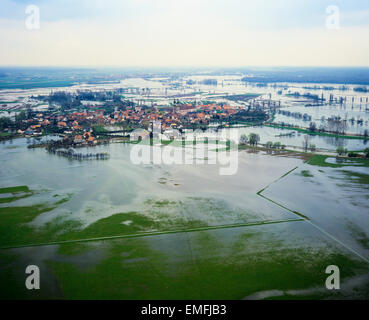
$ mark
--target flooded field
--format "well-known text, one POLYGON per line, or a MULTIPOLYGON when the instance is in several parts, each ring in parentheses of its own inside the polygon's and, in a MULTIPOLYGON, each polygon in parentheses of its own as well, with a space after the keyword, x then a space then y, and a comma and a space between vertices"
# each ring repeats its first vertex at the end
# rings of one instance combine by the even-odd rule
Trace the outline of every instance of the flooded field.
POLYGON ((237 175, 219 176, 219 165, 204 164, 180 165, 134 165, 130 160, 131 144, 116 143, 94 148, 111 153, 110 159, 102 161, 91 160, 87 161, 70 160, 47 153, 44 149, 27 149, 27 139, 16 139, 0 144, 0 160, 7 165, 1 167, 0 230, 0 286, 10 288, 5 294, 5 298, 118 298, 122 299, 171 298, 213 299, 304 298, 368 298, 369 272, 368 229, 368 163, 364 160, 354 160, 348 163, 336 163, 335 158, 312 158, 307 164, 297 157, 278 157, 259 152, 239 151, 237 175), (31 262, 41 266, 43 291, 36 297, 25 290, 23 284, 24 265, 31 262), (342 288, 338 293, 325 289, 325 268, 332 264, 340 265, 342 288))
POLYGON ((31 262, 39 266, 42 273, 41 287, 46 288, 38 293, 36 298, 104 299, 196 299, 244 299, 267 298, 367 298, 368 288, 368 265, 303 221, 281 224, 172 234, 137 238, 109 240, 81 243, 1 250, 0 257, 2 264, 0 281, 9 288, 7 297, 35 298, 35 295, 24 289, 22 278, 24 264, 31 262), (342 276, 341 290, 334 292, 326 290, 324 283, 326 275, 323 270, 332 263, 341 266, 342 276))
MULTIPOLYGON (((75 230, 69 222, 85 228, 104 218, 114 224, 117 217, 123 221, 134 221, 130 224, 122 224, 117 230, 118 234, 139 231, 162 231, 168 229, 178 229, 190 226, 199 227, 240 223, 251 223, 275 220, 296 219, 289 212, 274 206, 256 195, 257 191, 272 180, 277 178, 289 168, 302 162, 298 159, 275 158, 268 166, 269 159, 265 156, 244 153, 239 156, 237 175, 219 176, 219 165, 134 165, 130 159, 131 145, 118 143, 94 148, 94 152, 109 151, 110 159, 106 161, 74 161, 46 153, 44 149, 26 150, 24 139, 20 139, 11 145, 2 145, 1 158, 9 164, 1 169, 1 187, 25 185, 36 192, 30 197, 20 199, 7 205, 11 207, 23 206, 28 207, 46 203, 51 208, 28 223, 37 228, 46 228, 53 223, 66 227, 69 233, 75 230), (134 226, 137 219, 138 226, 134 226)), ((42 242, 54 240, 59 234, 53 234, 52 239, 44 238, 42 242)), ((108 229, 99 233, 100 236, 110 235, 108 229)), ((9 243, 15 245, 24 243, 9 243)))

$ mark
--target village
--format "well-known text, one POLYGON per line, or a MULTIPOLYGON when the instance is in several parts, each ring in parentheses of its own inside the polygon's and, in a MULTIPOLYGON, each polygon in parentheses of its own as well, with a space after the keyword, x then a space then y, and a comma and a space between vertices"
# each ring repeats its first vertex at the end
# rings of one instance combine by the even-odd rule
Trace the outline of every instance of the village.
POLYGON ((13 133, 12 137, 37 137, 49 134, 57 134, 74 146, 95 146, 102 140, 118 136, 129 136, 129 133, 136 129, 144 129, 151 130, 152 123, 160 122, 162 131, 173 129, 182 130, 188 128, 199 128, 204 129, 212 124, 222 125, 228 127, 230 123, 241 121, 248 122, 268 120, 267 114, 257 108, 249 109, 227 105, 222 103, 202 104, 176 102, 171 106, 161 108, 136 105, 121 107, 115 107, 113 112, 103 106, 89 106, 80 111, 71 110, 43 111, 35 112, 30 109, 20 112, 4 131, 13 133))

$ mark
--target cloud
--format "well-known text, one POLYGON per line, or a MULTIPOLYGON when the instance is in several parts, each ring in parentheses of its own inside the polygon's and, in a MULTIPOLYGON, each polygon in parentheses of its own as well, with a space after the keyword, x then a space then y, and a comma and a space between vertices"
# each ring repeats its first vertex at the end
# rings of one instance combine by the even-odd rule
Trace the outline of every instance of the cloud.
MULTIPOLYGON (((73 15, 66 14, 69 8, 60 11, 57 19, 45 19, 47 10, 57 11, 62 2, 55 1, 37 1, 41 9, 41 29, 31 31, 24 28, 24 19, 12 18, 0 19, 0 40, 4 48, 0 52, 0 63, 4 65, 61 65, 80 66, 85 65, 108 66, 197 66, 201 65, 214 66, 281 65, 368 65, 369 51, 367 37, 369 27, 364 25, 351 26, 345 22, 355 19, 360 12, 362 17, 366 17, 365 11, 359 11, 352 7, 347 9, 350 13, 342 17, 344 23, 339 31, 325 29, 325 9, 319 14, 309 6, 305 7, 305 14, 314 16, 317 22, 298 24, 298 19, 291 14, 300 14, 304 9, 287 0, 245 2, 240 0, 223 1, 219 0, 189 0, 185 1, 163 0, 110 1, 106 3, 98 0, 86 1, 81 0, 75 1, 77 8, 73 15), (288 20, 285 15, 291 15, 292 25, 282 23, 279 27, 274 27, 279 13, 279 20, 288 20), (277 9, 277 5, 287 5, 286 13, 281 8, 277 9), (50 6, 43 11, 41 5, 50 6)), ((14 4, 18 6, 25 4, 18 2, 14 4)))

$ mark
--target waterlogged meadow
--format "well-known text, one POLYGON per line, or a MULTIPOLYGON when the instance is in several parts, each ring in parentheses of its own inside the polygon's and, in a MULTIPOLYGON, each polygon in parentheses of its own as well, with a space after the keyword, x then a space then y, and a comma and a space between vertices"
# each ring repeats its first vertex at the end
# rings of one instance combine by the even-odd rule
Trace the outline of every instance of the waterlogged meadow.
POLYGON ((276 158, 268 169, 263 164, 267 162, 266 156, 242 154, 237 160, 238 170, 244 173, 226 176, 219 175, 220 164, 209 165, 196 163, 185 165, 145 164, 141 165, 132 163, 130 153, 135 146, 124 144, 113 144, 96 148, 109 152, 111 156, 108 161, 84 161, 70 160, 47 153, 42 149, 27 150, 20 141, 16 148, 10 149, 3 145, 3 155, 8 164, 2 171, 2 183, 4 187, 10 185, 22 185, 31 191, 15 201, 7 201, 0 208, 4 213, 2 221, 1 246, 14 246, 99 237, 127 235, 149 232, 160 232, 242 224, 253 224, 299 218, 285 210, 265 201, 256 194, 258 188, 269 182, 270 177, 276 178, 286 170, 286 166, 302 163, 300 159, 284 159, 276 158), (270 176, 266 175, 262 178, 263 172, 269 172, 270 176))
POLYGON ((0 275, 1 287, 9 288, 4 298, 33 298, 106 299, 256 299, 264 298, 268 299, 345 298, 368 298, 368 264, 326 237, 319 231, 304 222, 290 222, 281 224, 169 234, 144 237, 127 238, 2 250, 0 256, 2 268, 0 275), (41 291, 30 291, 25 289, 23 266, 29 263, 39 265, 41 272, 41 291), (341 267, 341 291, 328 291, 325 286, 325 268, 332 263, 341 267))
POLYGON ((233 175, 219 175, 220 164, 190 164, 184 165, 152 164, 134 165, 130 159, 131 144, 116 143, 96 148, 109 153, 110 159, 102 161, 91 160, 85 161, 72 160, 47 153, 44 149, 27 149, 26 139, 18 139, 0 145, 0 157, 4 165, 0 169, 0 282, 3 298, 142 299, 201 299, 368 298, 369 275, 368 234, 368 160, 348 160, 341 162, 332 157, 316 156, 305 162, 306 156, 290 153, 279 156, 251 150, 238 151, 237 173, 233 175), (39 265, 41 272, 41 291, 29 291, 24 287, 25 269, 30 264, 39 265), (342 291, 328 291, 325 286, 325 268, 332 264, 340 267, 342 291))

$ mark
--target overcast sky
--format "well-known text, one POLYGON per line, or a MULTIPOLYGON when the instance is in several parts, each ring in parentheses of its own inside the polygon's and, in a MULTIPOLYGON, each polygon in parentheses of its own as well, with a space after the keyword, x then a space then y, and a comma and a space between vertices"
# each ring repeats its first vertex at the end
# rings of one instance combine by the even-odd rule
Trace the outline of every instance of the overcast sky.
POLYGON ((0 0, 0 65, 69 66, 257 66, 369 66, 369 0, 363 0, 227 0, 45 0, 0 0), (30 15, 26 13, 26 7, 31 4, 36 5, 40 12, 40 28, 32 30, 26 28, 25 21, 30 15), (326 22, 329 15, 326 10, 329 5, 335 5, 340 9, 339 29, 327 29, 326 22))

